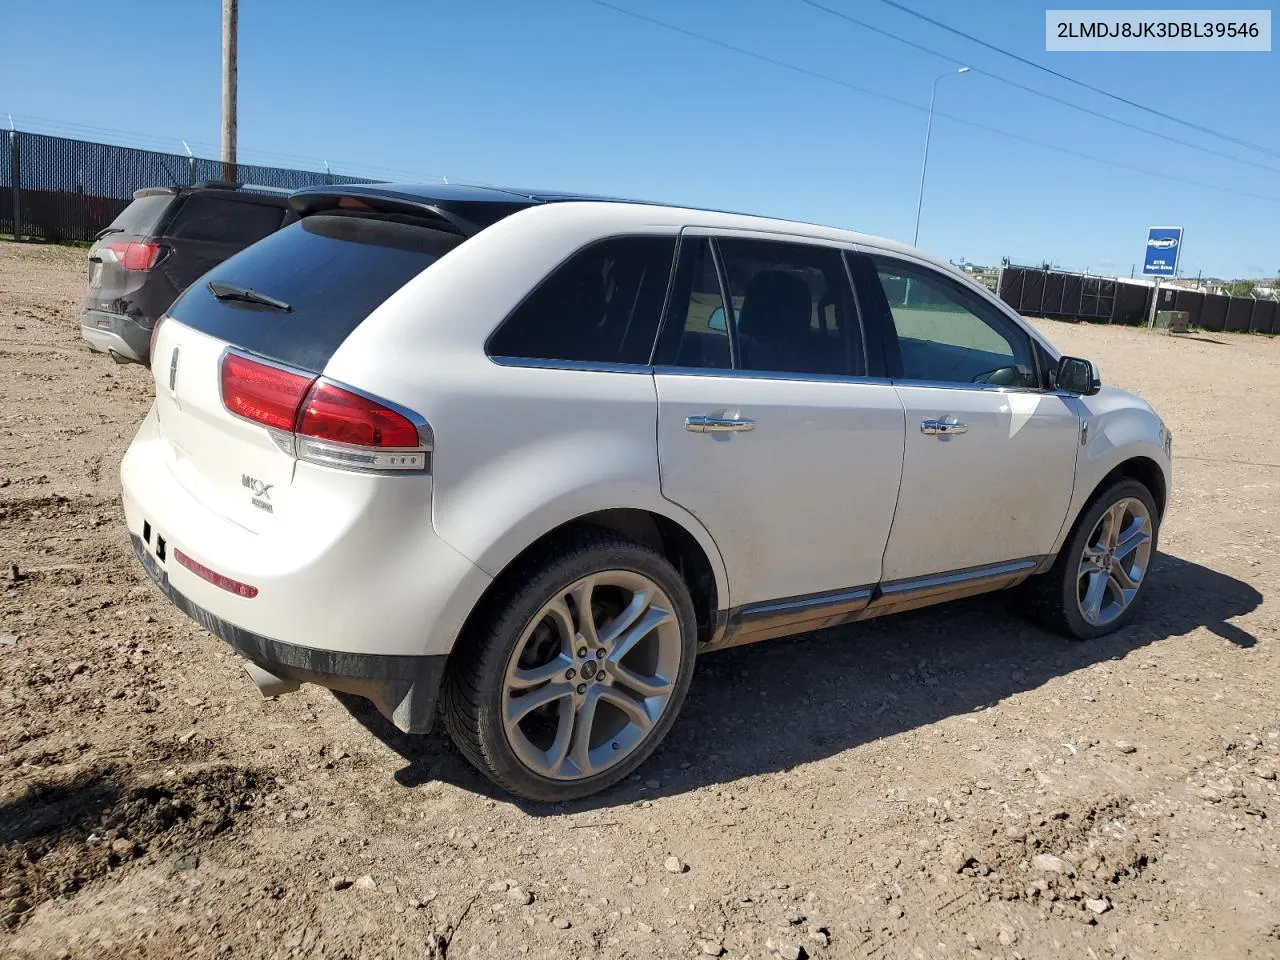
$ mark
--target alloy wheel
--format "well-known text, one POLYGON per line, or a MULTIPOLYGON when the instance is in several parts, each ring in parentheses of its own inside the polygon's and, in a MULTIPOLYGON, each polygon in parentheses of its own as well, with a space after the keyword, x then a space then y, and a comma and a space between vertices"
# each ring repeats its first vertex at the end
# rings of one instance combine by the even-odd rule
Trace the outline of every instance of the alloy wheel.
POLYGON ((526 626, 509 660, 503 683, 502 716, 506 738, 516 756, 531 772, 556 780, 574 780, 596 775, 614 767, 645 741, 668 705, 683 665, 680 626, 670 599, 654 581, 631 570, 606 570, 578 580, 551 598, 526 626))
POLYGON ((1113 622, 1127 610, 1137 595, 1150 563, 1153 540, 1153 525, 1149 509, 1140 499, 1130 497, 1119 500, 1105 511, 1086 541, 1080 561, 1077 582, 1077 600, 1081 614, 1090 625, 1100 626, 1113 622))

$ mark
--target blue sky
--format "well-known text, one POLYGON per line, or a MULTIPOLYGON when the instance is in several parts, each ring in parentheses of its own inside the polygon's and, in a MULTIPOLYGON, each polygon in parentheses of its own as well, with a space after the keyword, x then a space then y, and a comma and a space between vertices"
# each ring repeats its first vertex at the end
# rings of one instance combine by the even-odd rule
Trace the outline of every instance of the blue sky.
MULTIPOLYGON (((930 83, 958 61, 975 69, 940 82, 937 110, 1067 149, 1275 200, 1161 180, 935 117, 919 245, 942 256, 991 264, 1002 257, 1124 275, 1140 260, 1148 224, 1184 225, 1183 274, 1275 275, 1280 269, 1280 53, 1045 53, 1043 4, 997 0, 904 0, 906 4, 1060 72, 1275 151, 1259 154, 1124 106, 1021 65, 873 0, 823 0, 830 6, 943 53, 934 57, 792 0, 613 0, 614 4, 918 106, 913 109, 741 55, 581 0, 433 2, 240 1, 240 154, 243 161, 319 167, 397 179, 441 176, 474 182, 587 190, 803 219, 911 240, 930 83), (980 74, 984 69, 1095 110, 1269 167, 1262 169, 1183 147, 1059 106, 980 74)), ((217 0, 154 5, 52 1, 5 4, 6 59, 0 104, 25 129, 180 151, 183 137, 202 155, 216 153, 219 127, 220 12, 217 0)))

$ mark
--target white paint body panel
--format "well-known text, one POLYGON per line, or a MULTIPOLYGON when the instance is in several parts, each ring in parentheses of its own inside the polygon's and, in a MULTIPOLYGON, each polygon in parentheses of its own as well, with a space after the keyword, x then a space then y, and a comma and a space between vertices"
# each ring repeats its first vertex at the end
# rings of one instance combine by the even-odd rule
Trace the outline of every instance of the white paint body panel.
POLYGON ((893 581, 1050 553, 1071 499, 1080 429, 1074 398, 1042 393, 899 384, 894 385, 906 411, 906 447, 902 491, 884 562, 884 580, 893 581), (948 436, 922 434, 921 421, 952 418, 968 427, 967 433, 948 436))
POLYGON ((1082 409, 1082 416, 1088 427, 1087 440, 1078 454, 1076 464, 1076 481, 1067 518, 1053 545, 1055 553, 1070 532, 1070 524, 1108 474, 1123 462, 1135 457, 1143 457, 1157 463, 1166 484, 1165 503, 1156 503, 1160 509, 1165 510, 1171 497, 1173 476, 1171 457, 1165 446, 1166 426, 1145 401, 1133 394, 1105 384, 1097 395, 1076 399, 1082 409))
POLYGON ((903 454, 903 412, 894 389, 886 382, 837 382, 685 374, 659 371, 656 377, 658 393, 658 452, 663 494, 691 511, 713 534, 725 557, 734 605, 874 584, 881 579, 881 559, 897 501, 903 454), (752 419, 753 430, 737 433, 696 433, 686 430, 686 417, 700 415, 752 419))
MULTIPOLYGON (((944 271, 951 268, 899 245, 844 231, 744 216, 633 204, 572 202, 531 208, 498 222, 443 257, 373 311, 334 353, 323 374, 423 415, 435 435, 431 475, 373 476, 289 461, 260 428, 219 411, 215 360, 223 344, 167 320, 157 343, 157 401, 121 465, 125 512, 131 533, 141 535, 143 521, 199 562, 262 591, 249 601, 211 585, 168 559, 170 582, 200 606, 243 629, 292 644, 339 651, 394 654, 446 654, 489 584, 531 543, 564 523, 602 509, 633 508, 658 513, 683 527, 700 545, 713 570, 719 609, 1053 551, 1101 477, 1128 456, 1148 456, 1169 476, 1160 421, 1140 400, 1111 389, 1076 402, 1050 396, 965 400, 962 393, 870 382, 704 377, 498 364, 484 353, 489 334, 542 278, 584 244, 612 235, 675 234, 688 227, 767 233, 911 256, 944 271), (756 430, 723 438, 685 432, 683 417, 724 407, 757 420, 756 430), (968 418, 970 433, 946 444, 918 432, 924 413, 968 418), (274 484, 272 513, 259 515, 237 488, 244 473, 274 484), (1073 402, 1090 421, 1090 442, 1077 453, 1076 427, 1064 413, 1073 402), (177 397, 168 394, 165 352, 182 343, 177 397)), ((969 283, 1011 317, 1009 307, 969 283)))

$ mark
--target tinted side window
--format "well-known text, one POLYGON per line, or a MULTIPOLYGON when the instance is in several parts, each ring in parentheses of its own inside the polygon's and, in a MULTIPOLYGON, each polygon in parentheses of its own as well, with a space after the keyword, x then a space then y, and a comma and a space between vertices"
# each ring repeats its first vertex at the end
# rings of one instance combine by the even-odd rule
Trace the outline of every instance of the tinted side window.
POLYGON ((621 237, 600 241, 580 251, 554 271, 507 319, 490 340, 488 350, 492 356, 589 362, 648 364, 669 280, 675 244, 675 237, 621 237))
POLYGON ((888 258, 872 257, 897 332, 905 379, 1027 387, 1039 387, 1031 339, 1018 326, 957 283, 934 271, 888 258))
POLYGON ((737 331, 737 369, 804 374, 861 375, 864 371, 861 335, 851 289, 841 253, 837 249, 807 244, 727 238, 717 241, 727 279, 737 331))
POLYGON ((166 234, 174 238, 224 243, 245 247, 276 231, 281 225, 285 211, 282 207, 230 200, 207 194, 195 194, 187 197, 166 234))
POLYGON ((709 241, 705 238, 686 238, 681 243, 680 256, 673 296, 658 353, 658 362, 662 364, 705 369, 731 369, 732 354, 721 289, 709 241))

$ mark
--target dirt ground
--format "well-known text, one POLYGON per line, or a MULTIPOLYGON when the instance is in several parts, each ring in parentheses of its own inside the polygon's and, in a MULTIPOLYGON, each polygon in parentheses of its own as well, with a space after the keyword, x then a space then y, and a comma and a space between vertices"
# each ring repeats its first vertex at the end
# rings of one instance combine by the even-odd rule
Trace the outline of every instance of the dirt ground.
POLYGON ((441 735, 403 737, 358 702, 344 703, 317 687, 272 702, 259 699, 229 649, 169 607, 134 564, 118 504, 118 461, 151 399, 149 374, 86 352, 76 330, 84 280, 83 251, 0 244, 0 957, 559 957, 1069 958, 1280 957, 1280 438, 1280 340, 1223 334, 1175 338, 1136 330, 1042 322, 1055 344, 1099 361, 1105 378, 1145 395, 1173 428, 1176 469, 1172 504, 1141 616, 1115 637, 1075 645, 1028 625, 999 596, 705 657, 674 733, 636 778, 588 803, 527 808, 491 791, 441 735))

